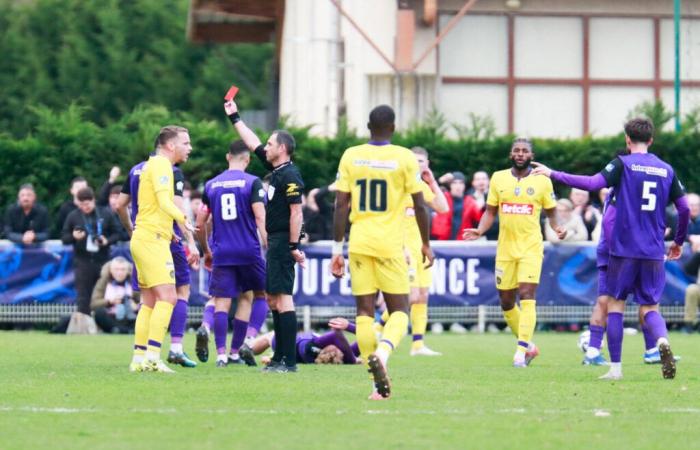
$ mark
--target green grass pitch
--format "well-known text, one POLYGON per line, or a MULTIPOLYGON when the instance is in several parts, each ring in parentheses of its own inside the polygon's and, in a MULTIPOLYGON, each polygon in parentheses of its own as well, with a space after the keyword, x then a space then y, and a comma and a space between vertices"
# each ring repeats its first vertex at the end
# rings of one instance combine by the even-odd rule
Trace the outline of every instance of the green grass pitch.
MULTIPOLYGON (((676 380, 662 380, 659 366, 645 366, 641 360, 643 345, 641 335, 625 336, 623 356, 625 378, 617 383, 596 380, 607 369, 581 366, 575 334, 540 334, 535 336, 542 353, 527 370, 509 367, 515 342, 510 335, 428 335, 429 344, 446 355, 434 358, 408 357, 408 337, 389 362, 395 394, 390 401, 368 402, 370 381, 360 366, 302 366, 298 374, 263 374, 256 369, 239 366, 216 369, 212 360, 194 369, 179 368, 177 375, 128 373, 131 336, 55 336, 38 333, 1 332, 0 337, 0 449, 24 449, 278 449, 346 449, 445 448, 468 449, 653 449, 698 448, 700 435, 700 335, 671 334, 673 350, 681 356, 676 380)), ((193 334, 184 339, 192 355, 193 334)))

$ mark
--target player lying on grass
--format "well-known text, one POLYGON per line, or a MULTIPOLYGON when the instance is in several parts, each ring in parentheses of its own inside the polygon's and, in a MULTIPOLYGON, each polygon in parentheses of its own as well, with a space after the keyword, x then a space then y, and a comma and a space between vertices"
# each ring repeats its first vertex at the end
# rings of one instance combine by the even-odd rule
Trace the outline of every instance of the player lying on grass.
MULTIPOLYGON (((330 320, 328 324, 333 330, 321 335, 310 333, 297 333, 296 340, 296 351, 297 363, 304 364, 360 364, 358 343, 350 345, 343 333, 344 330, 355 334, 355 324, 343 318, 338 317, 330 320)), ((256 366, 255 355, 260 355, 269 348, 275 349, 276 344, 274 332, 270 332, 256 338, 248 344, 244 344, 239 351, 240 356, 248 366, 256 366)), ((260 360, 265 364, 269 363, 269 357, 264 357, 260 360)))

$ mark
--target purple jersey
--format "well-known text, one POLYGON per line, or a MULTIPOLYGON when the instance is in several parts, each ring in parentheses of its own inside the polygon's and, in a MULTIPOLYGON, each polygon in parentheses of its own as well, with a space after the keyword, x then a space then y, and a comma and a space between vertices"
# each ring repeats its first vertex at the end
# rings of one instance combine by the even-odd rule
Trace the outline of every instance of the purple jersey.
MULTIPOLYGON (((140 176, 146 161, 144 161, 132 167, 129 172, 127 180, 122 189, 122 193, 126 194, 131 196, 131 211, 130 215, 132 223, 135 223, 137 212, 138 214, 138 192, 140 181, 140 176)), ((184 176, 181 170, 177 166, 173 166, 174 182, 174 196, 182 196, 184 187, 184 176)), ((177 222, 173 222, 173 228, 176 236, 182 237, 182 233, 176 223, 177 222)))
POLYGON ((212 230, 211 247, 214 266, 237 265, 251 264, 260 258, 261 250, 255 218, 252 208, 253 203, 264 202, 265 193, 260 179, 243 171, 237 170, 226 170, 206 183, 202 199, 203 203, 207 205, 212 216, 212 230))
POLYGON ((607 165, 601 173, 609 185, 615 187, 616 216, 611 234, 607 237, 610 247, 610 254, 621 257, 657 260, 663 260, 665 254, 664 237, 666 225, 665 208, 669 201, 675 200, 683 195, 683 189, 674 172, 672 167, 651 153, 632 153, 632 154, 620 156, 607 165))

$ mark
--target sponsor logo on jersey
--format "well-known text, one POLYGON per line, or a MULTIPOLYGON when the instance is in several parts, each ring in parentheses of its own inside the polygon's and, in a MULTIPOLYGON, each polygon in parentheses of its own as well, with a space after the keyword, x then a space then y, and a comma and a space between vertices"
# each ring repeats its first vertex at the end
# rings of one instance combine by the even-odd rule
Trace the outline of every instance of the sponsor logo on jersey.
POLYGON ((354 160, 353 165, 361 167, 367 167, 377 169, 386 169, 393 170, 397 169, 399 165, 398 161, 392 160, 354 160))
POLYGON ((534 211, 534 206, 531 204, 507 203, 501 203, 501 212, 505 214, 522 215, 532 215, 534 211))
POLYGON ((295 183, 288 183, 287 185, 286 194, 288 197, 291 196, 296 196, 300 195, 299 190, 299 185, 295 183))
POLYGON ((247 184, 245 180, 225 180, 223 181, 217 181, 211 184, 211 188, 213 189, 220 188, 230 188, 243 187, 247 184))
POLYGON ((630 165, 631 170, 637 172, 642 172, 648 175, 658 176, 663 177, 668 177, 668 171, 666 168, 651 166, 646 166, 635 164, 630 165))

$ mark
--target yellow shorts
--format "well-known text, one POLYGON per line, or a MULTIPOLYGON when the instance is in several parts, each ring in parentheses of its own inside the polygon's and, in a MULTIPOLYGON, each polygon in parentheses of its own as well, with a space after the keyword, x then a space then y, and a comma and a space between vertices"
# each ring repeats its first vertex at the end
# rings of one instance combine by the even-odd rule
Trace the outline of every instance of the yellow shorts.
POLYGON ((496 260, 495 267, 495 276, 497 289, 502 290, 508 290, 517 288, 520 283, 530 283, 539 284, 541 272, 543 257, 538 255, 524 257, 514 260, 496 260))
POLYGON ((409 275, 410 287, 413 288, 429 288, 432 283, 432 268, 425 268, 425 264, 423 261, 423 256, 420 250, 420 247, 409 247, 410 255, 409 275))
POLYGON ((373 294, 379 291, 391 294, 408 294, 410 290, 408 272, 408 267, 404 257, 388 258, 383 258, 353 253, 349 253, 349 264, 351 279, 351 284, 352 294, 356 296, 373 294))
POLYGON ((172 256, 170 249, 170 241, 164 237, 155 238, 142 237, 135 233, 130 242, 130 249, 132 257, 136 266, 138 277, 138 283, 141 288, 149 288, 160 285, 175 284, 175 274, 172 256))

